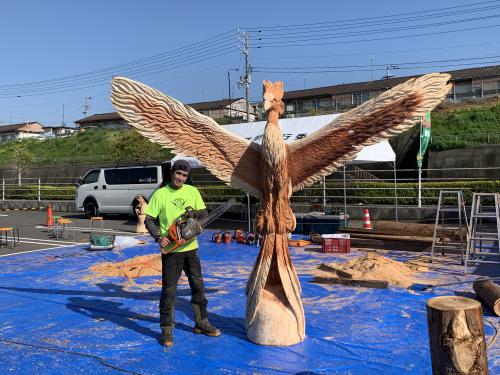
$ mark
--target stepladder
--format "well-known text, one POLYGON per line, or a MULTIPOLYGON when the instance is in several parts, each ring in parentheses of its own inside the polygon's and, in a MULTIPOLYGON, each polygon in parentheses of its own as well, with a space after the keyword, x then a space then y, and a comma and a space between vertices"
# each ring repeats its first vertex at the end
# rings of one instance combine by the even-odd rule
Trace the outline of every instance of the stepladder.
POLYGON ((436 214, 431 251, 431 263, 433 260, 436 252, 439 251, 443 257, 447 253, 460 253, 461 263, 464 264, 464 259, 466 244, 466 237, 468 224, 467 213, 461 190, 440 190, 436 214))
POLYGON ((500 264, 500 193, 474 193, 473 195, 466 253, 464 273, 468 273, 468 267, 470 263, 485 263, 500 264))

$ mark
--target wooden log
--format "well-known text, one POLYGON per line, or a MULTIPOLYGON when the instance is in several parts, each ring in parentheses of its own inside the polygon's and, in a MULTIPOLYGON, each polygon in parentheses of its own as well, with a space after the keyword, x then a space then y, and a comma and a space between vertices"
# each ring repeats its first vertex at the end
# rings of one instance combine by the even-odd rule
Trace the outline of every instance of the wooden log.
POLYGON ((482 301, 484 301, 497 316, 500 316, 500 286, 494 282, 490 280, 476 280, 473 284, 473 288, 475 292, 482 301))
POLYGON ((348 231, 352 238, 376 239, 385 240, 394 240, 401 241, 403 240, 408 241, 432 243, 432 237, 408 236, 391 235, 372 233, 363 233, 358 230, 354 232, 348 231))
POLYGON ((339 284, 348 286, 359 287, 373 288, 382 289, 388 289, 388 282, 383 280, 371 280, 355 279, 332 277, 327 277, 315 276, 312 282, 322 284, 339 284))
POLYGON ((318 265, 318 269, 328 272, 330 272, 335 273, 338 277, 343 278, 352 278, 352 274, 348 272, 344 271, 332 266, 326 265, 328 264, 321 263, 319 267, 318 265))
POLYGON ((428 299, 427 304, 427 315, 433 375, 467 374, 482 375, 488 373, 486 350, 481 304, 473 299, 456 296, 444 296, 428 299))
POLYGON ((434 232, 434 224, 426 224, 410 223, 390 221, 375 221, 374 224, 374 229, 377 231, 384 232, 388 234, 412 236, 432 237, 434 232))

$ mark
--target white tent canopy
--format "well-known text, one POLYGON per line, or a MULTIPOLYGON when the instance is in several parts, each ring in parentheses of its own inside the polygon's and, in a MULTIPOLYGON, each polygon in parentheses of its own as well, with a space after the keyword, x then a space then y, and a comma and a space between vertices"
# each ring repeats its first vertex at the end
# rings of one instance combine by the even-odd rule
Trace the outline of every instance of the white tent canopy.
MULTIPOLYGON (((339 116, 340 114, 327 115, 284 119, 279 119, 279 124, 283 134, 286 144, 303 138, 321 128, 339 116)), ((395 197, 395 210, 396 222, 398 219, 397 192, 396 187, 396 169, 395 165, 396 155, 388 141, 383 141, 376 144, 364 147, 350 164, 373 162, 392 162, 394 167, 395 197)), ((242 137, 257 143, 261 142, 265 127, 266 121, 246 123, 227 125, 223 127, 228 130, 242 137)), ((180 158, 187 160, 194 167, 201 167, 202 163, 196 158, 177 155, 172 160, 172 162, 180 158)), ((346 178, 346 169, 344 164, 343 172, 344 190, 344 218, 347 218, 347 201, 346 178)), ((323 177, 323 205, 326 206, 326 183, 323 177)), ((250 230, 250 214, 248 217, 249 232, 250 230)), ((248 200, 248 206, 250 207, 250 200, 248 200)))
MULTIPOLYGON (((279 123, 286 143, 290 143, 306 136, 321 128, 340 115, 338 114, 295 118, 280 119, 279 123)), ((369 146, 364 147, 354 160, 353 162, 382 162, 386 161, 395 162, 395 153, 387 140, 382 142, 369 146)), ((266 121, 226 125, 224 128, 242 137, 257 143, 261 142, 265 127, 266 121)), ((180 158, 188 160, 193 167, 197 167, 202 166, 201 162, 194 158, 177 155, 172 160, 174 161, 180 158)))

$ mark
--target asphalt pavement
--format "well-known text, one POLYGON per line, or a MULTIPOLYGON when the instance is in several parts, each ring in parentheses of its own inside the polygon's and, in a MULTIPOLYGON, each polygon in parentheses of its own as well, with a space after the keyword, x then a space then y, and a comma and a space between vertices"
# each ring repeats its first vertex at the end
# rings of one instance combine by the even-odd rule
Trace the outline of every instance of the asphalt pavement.
MULTIPOLYGON (((48 230, 46 225, 47 217, 47 211, 12 211, 0 211, 0 227, 18 227, 20 240, 18 245, 12 249, 3 242, 0 248, 0 258, 10 254, 40 251, 47 249, 89 243, 90 229, 90 220, 85 217, 82 213, 54 212, 53 214, 69 219, 73 222, 74 228, 74 238, 60 239, 55 238, 53 232, 48 230)), ((136 221, 135 217, 131 217, 124 215, 106 215, 103 221, 104 233, 125 236, 135 236, 136 221)))

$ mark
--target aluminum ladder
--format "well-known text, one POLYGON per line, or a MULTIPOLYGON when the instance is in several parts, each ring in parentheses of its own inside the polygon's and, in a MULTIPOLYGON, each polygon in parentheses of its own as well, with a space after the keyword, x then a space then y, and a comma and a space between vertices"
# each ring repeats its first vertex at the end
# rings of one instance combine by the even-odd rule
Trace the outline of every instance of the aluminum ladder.
POLYGON ((435 250, 440 249, 443 256, 445 255, 445 250, 459 250, 461 257, 461 263, 464 264, 464 256, 466 244, 466 240, 464 234, 464 228, 468 227, 467 216, 462 191, 460 190, 441 190, 439 194, 433 237, 431 252, 431 264, 433 260, 435 250), (458 214, 458 216, 444 218, 447 213, 458 214), (456 238, 455 231, 458 231, 458 242, 453 238, 456 238), (447 232, 452 234, 450 239, 446 238, 447 232), (451 204, 446 204, 451 201, 451 204))
POLYGON ((467 248, 466 252, 464 273, 467 274, 467 268, 469 263, 500 263, 500 259, 492 260, 492 258, 500 256, 500 193, 474 193, 473 197, 468 235, 467 248), (483 249, 483 242, 489 242, 493 244, 489 251, 483 249), (490 205, 484 205, 486 199, 490 205), (479 248, 477 245, 479 242, 479 248), (495 249, 495 243, 497 246, 495 249))

